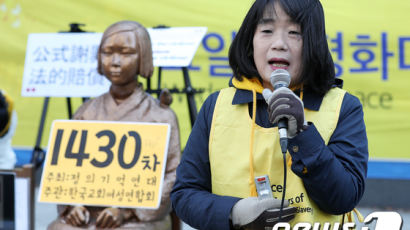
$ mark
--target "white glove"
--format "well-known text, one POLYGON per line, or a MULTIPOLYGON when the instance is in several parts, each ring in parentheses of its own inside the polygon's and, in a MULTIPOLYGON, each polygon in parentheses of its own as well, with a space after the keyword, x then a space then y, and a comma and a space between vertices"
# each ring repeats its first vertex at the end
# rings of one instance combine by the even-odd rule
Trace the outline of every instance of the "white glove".
POLYGON ((303 101, 288 88, 282 87, 277 89, 273 92, 269 89, 264 89, 262 93, 268 105, 269 121, 274 124, 277 124, 278 121, 283 118, 286 118, 288 122, 288 133, 287 131, 288 138, 292 138, 296 136, 300 132, 303 130, 304 125, 307 125, 304 115, 304 106, 303 101))

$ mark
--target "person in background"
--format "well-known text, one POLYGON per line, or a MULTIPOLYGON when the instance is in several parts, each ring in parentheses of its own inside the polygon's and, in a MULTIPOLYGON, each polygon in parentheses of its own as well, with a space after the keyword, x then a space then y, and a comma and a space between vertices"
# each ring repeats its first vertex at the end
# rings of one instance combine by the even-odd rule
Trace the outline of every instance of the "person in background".
POLYGON ((16 157, 15 153, 12 148, 12 138, 15 132, 17 124, 17 115, 14 109, 13 101, 11 99, 8 95, 6 95, 4 91, 0 90, 0 169, 5 169, 10 170, 14 168, 16 161, 16 157))
POLYGON ((176 175, 176 169, 180 159, 180 151, 179 130, 176 114, 168 107, 171 102, 169 91, 165 91, 161 98, 165 99, 158 101, 145 92, 138 80, 139 75, 146 78, 151 77, 153 70, 153 66, 151 42, 147 30, 139 23, 132 21, 120 21, 108 27, 103 34, 98 53, 98 72, 106 77, 111 83, 109 92, 86 102, 77 110, 73 117, 74 119, 85 120, 120 121, 151 122, 167 123, 171 125, 171 131, 160 207, 154 210, 108 207, 74 206, 58 205, 59 218, 49 225, 48 229, 101 229, 106 228, 122 230, 129 229, 163 230, 171 229, 170 213, 171 207, 169 194, 174 183, 176 175))
POLYGON ((202 106, 187 143, 177 173, 177 179, 171 194, 172 204, 178 216, 185 222, 195 228, 203 230, 248 229, 262 229, 273 226, 282 217, 281 221, 289 221, 290 226, 300 223, 329 223, 333 226, 337 223, 350 222, 351 212, 360 200, 364 192, 368 158, 367 138, 361 103, 356 97, 341 89, 342 81, 335 78, 334 64, 327 43, 323 8, 319 0, 256 0, 248 12, 229 50, 229 62, 234 74, 228 87, 210 95, 202 106), (285 203, 280 202, 285 189, 283 181, 284 169, 283 155, 280 147, 277 123, 281 118, 287 118, 287 133, 288 143, 286 156, 287 176, 285 203), (258 200, 254 178, 269 175, 272 197, 258 200), (275 89, 271 82, 271 73, 287 71, 291 80, 289 86, 275 89), (288 220, 276 210, 282 207, 295 207, 294 213, 288 213, 288 220))

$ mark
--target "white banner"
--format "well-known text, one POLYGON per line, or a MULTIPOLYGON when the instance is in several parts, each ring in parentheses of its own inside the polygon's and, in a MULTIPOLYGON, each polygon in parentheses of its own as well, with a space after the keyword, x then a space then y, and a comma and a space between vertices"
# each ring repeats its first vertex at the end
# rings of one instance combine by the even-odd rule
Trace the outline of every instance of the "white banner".
POLYGON ((99 43, 101 39, 101 33, 52 33, 48 34, 30 34, 28 40, 26 53, 24 73, 22 85, 22 96, 43 97, 94 97, 108 91, 110 83, 105 77, 98 74, 97 69, 97 55, 99 43))
POLYGON ((206 27, 177 27, 173 28, 158 28, 154 29, 150 28, 148 30, 152 41, 154 66, 169 67, 186 67, 190 65, 197 49, 206 33, 207 29, 206 27))
MULTIPOLYGON (((21 92, 22 96, 35 97, 94 97, 102 94, 108 91, 110 83, 105 77, 98 74, 97 69, 97 55, 102 33, 49 33, 45 34, 30 34, 28 38, 22 86, 21 92)), ((154 66, 169 67, 184 67, 189 66, 200 43, 206 32, 207 27, 178 27, 174 28, 154 29, 148 29, 152 41, 153 51, 154 66)))

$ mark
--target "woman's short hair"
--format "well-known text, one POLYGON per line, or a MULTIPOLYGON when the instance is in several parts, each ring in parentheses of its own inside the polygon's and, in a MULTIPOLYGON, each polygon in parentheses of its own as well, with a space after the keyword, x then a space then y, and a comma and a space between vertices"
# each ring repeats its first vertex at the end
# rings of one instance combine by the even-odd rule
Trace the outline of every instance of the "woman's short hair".
POLYGON ((153 66, 152 49, 150 37, 146 28, 137 22, 133 21, 120 21, 111 25, 104 31, 100 44, 98 52, 98 65, 97 69, 99 74, 103 75, 102 71, 101 56, 101 49, 103 44, 106 39, 112 35, 117 33, 130 31, 134 33, 136 37, 138 54, 138 73, 135 75, 140 75, 147 78, 151 76, 153 72, 153 66))
POLYGON ((261 77, 256 68, 253 55, 253 38, 257 27, 264 15, 265 10, 267 6, 273 8, 274 2, 277 1, 282 7, 285 12, 297 23, 301 26, 303 42, 302 55, 302 60, 301 83, 306 87, 321 95, 325 94, 333 85, 335 77, 335 72, 334 65, 327 43, 325 28, 324 12, 321 3, 317 0, 256 0, 248 12, 242 24, 229 49, 229 62, 233 71, 234 77, 241 81, 243 76, 248 78, 257 77, 262 81, 261 77))

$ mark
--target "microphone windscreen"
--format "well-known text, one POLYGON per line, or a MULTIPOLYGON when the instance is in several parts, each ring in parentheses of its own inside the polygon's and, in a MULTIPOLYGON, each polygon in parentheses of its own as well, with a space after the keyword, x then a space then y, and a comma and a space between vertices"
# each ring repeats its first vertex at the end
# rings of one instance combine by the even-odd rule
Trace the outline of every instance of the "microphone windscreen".
POLYGON ((283 69, 277 69, 271 73, 271 77, 270 80, 272 85, 274 89, 281 87, 288 87, 290 83, 291 79, 289 72, 283 69))

